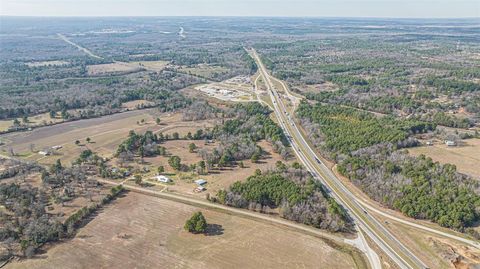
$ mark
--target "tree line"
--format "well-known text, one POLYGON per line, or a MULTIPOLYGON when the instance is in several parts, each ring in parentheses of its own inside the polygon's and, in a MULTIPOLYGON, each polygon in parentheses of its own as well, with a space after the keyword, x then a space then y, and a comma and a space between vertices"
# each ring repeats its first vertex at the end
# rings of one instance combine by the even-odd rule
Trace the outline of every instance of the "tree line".
POLYGON ((384 143, 355 151, 339 163, 338 170, 341 174, 347 177, 373 199, 389 207, 400 211, 409 217, 432 220, 442 226, 464 231, 467 227, 471 226, 480 219, 480 184, 468 176, 458 173, 455 166, 450 164, 442 165, 423 155, 416 157, 409 156, 405 150, 395 150, 395 145, 384 143))
POLYGON ((238 181, 233 184, 226 190, 220 190, 215 197, 210 199, 219 203, 235 207, 244 208, 265 213, 278 213, 281 217, 318 228, 334 231, 350 232, 353 231, 353 224, 346 212, 335 200, 328 195, 320 183, 314 180, 310 174, 297 163, 289 166, 279 161, 276 165, 276 169, 262 173, 259 169, 244 182, 238 181))

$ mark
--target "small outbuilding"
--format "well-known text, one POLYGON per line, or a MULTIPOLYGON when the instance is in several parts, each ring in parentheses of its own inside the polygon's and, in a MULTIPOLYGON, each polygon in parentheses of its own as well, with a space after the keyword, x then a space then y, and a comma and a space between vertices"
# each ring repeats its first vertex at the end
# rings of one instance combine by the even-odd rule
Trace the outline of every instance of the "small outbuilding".
POLYGON ((199 186, 195 188, 194 191, 195 192, 197 193, 202 192, 206 190, 206 188, 202 186, 199 186))
POLYGON ((38 154, 45 156, 46 156, 50 155, 50 152, 48 151, 39 151, 38 154))

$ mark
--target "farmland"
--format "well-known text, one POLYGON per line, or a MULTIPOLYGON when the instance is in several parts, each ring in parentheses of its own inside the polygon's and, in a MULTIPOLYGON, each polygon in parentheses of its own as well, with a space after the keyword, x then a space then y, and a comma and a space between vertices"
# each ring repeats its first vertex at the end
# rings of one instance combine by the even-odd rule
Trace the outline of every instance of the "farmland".
POLYGON ((74 239, 51 247, 47 253, 41 255, 39 259, 26 260, 9 264, 6 268, 71 268, 80 264, 84 267, 154 267, 160 264, 166 267, 198 268, 253 267, 260 266, 264 268, 293 268, 316 267, 319 263, 324 268, 360 268, 349 254, 336 249, 317 238, 280 227, 209 210, 202 210, 211 226, 209 235, 192 235, 183 230, 184 221, 198 208, 139 194, 130 193, 105 209, 80 231, 74 239))
MULTIPOLYGON (((111 157, 115 149, 126 136, 130 130, 142 132, 149 130, 157 132, 161 130, 167 130, 179 126, 189 126, 189 123, 181 122, 179 114, 163 114, 151 109, 126 112, 99 118, 76 121, 67 123, 35 129, 28 132, 7 134, 0 137, 5 144, 2 148, 5 152, 7 148, 11 147, 15 152, 25 155, 29 155, 28 159, 38 161, 43 164, 51 164, 59 159, 66 163, 68 163, 76 159, 80 152, 88 148, 98 152, 105 157, 111 157), (63 146, 53 155, 45 157, 30 151, 33 143, 35 150, 41 150, 55 146, 63 146), (155 121, 156 117, 161 117, 163 125, 157 125, 155 121), (85 140, 88 136, 92 139, 92 143, 86 143, 85 140), (76 140, 82 141, 82 145, 75 145, 76 140)), ((205 126, 201 123, 196 124, 200 126, 205 126)))

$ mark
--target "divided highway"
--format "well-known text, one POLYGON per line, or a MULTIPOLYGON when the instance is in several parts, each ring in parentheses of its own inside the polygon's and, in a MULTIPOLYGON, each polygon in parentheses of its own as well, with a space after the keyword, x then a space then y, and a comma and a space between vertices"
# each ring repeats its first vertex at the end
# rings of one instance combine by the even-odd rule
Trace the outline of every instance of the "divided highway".
MULTIPOLYGON (((364 207, 358 202, 356 197, 333 174, 320 160, 315 152, 306 141, 305 138, 296 125, 292 117, 286 108, 271 80, 273 77, 269 74, 255 50, 251 49, 249 53, 256 62, 274 107, 274 111, 279 123, 287 136, 296 154, 307 169, 312 173, 314 177, 322 182, 327 188, 330 193, 339 203, 345 207, 361 232, 365 233, 384 253, 401 268, 428 268, 424 263, 409 250, 386 229, 381 222, 368 214, 368 209, 364 207)), ((373 268, 378 268, 380 265, 377 256, 376 260, 370 252, 373 251, 368 248, 367 255, 373 268)))

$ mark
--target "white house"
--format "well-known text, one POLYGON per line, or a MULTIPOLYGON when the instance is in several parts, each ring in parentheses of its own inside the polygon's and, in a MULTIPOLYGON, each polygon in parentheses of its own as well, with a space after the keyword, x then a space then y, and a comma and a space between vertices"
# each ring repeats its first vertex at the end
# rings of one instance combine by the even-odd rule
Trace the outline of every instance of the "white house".
POLYGON ((39 151, 38 154, 45 156, 50 155, 50 152, 46 151, 39 151))
POLYGON ((157 181, 161 182, 166 183, 172 182, 173 181, 169 178, 165 176, 161 175, 158 175, 154 177, 157 181))
POLYGON ((207 183, 207 181, 203 179, 197 179, 199 180, 195 180, 195 183, 200 186, 201 186, 207 183))
POLYGON ((445 143, 447 146, 456 146, 456 142, 452 140, 446 140, 445 143))

